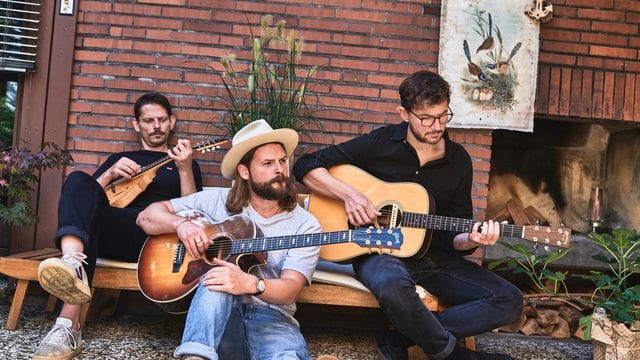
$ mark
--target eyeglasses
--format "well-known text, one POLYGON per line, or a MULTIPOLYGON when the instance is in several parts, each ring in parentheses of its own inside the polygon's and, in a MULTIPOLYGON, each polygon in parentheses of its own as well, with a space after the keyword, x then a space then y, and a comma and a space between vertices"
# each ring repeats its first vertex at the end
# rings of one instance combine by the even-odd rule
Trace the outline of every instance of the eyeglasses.
POLYGON ((412 114, 420 121, 422 126, 429 127, 434 124, 437 119, 440 124, 444 125, 451 121, 454 115, 449 106, 448 108, 448 112, 439 116, 425 115, 421 117, 416 114, 411 110, 406 110, 412 114))

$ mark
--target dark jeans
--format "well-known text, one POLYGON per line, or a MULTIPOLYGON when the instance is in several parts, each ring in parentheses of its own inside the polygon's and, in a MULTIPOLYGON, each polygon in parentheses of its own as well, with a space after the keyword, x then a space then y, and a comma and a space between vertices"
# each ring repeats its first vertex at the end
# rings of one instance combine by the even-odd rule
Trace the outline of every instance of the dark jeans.
POLYGON ((415 261, 402 259, 386 255, 372 255, 354 263, 354 269, 358 280, 368 287, 379 301, 382 311, 397 331, 386 341, 393 342, 397 346, 407 347, 416 344, 422 348, 430 359, 442 359, 450 354, 456 343, 456 339, 479 334, 512 322, 520 317, 523 304, 522 294, 518 288, 490 271, 462 258, 451 258, 445 263, 437 264, 427 257, 415 261), (415 284, 420 285, 444 303, 451 306, 444 313, 432 314, 422 303, 415 291, 415 284))
POLYGON ((104 191, 98 182, 92 176, 80 171, 75 171, 68 176, 63 186, 58 209, 58 227, 55 238, 56 247, 60 248, 61 238, 65 235, 74 235, 81 239, 84 245, 84 252, 87 256, 85 269, 90 283, 92 279, 97 257, 102 257, 117 260, 133 262, 137 261, 141 249, 147 237, 143 230, 136 225, 137 214, 143 209, 137 208, 115 208, 110 206, 104 191))

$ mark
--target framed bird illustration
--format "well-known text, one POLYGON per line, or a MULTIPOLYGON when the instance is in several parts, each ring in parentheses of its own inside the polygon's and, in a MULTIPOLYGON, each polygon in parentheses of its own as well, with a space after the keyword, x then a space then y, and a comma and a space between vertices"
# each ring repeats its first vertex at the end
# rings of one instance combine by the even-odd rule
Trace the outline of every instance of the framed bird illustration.
POLYGON ((448 126, 452 127, 469 128, 506 129, 532 132, 539 46, 539 23, 524 14, 531 2, 523 0, 478 0, 466 1, 442 0, 442 7, 439 72, 452 84, 452 107, 462 116, 448 126))

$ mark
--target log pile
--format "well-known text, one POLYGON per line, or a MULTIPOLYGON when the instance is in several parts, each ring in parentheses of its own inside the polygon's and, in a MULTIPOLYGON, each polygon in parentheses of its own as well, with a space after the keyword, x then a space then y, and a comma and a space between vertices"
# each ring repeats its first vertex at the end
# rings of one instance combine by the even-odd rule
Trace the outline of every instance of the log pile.
POLYGON ((524 225, 539 224, 543 225, 548 224, 548 219, 544 216, 534 207, 530 205, 525 207, 518 201, 512 198, 511 198, 504 207, 491 216, 489 217, 496 221, 507 221, 508 223, 520 226, 524 225))
POLYGON ((578 303, 561 298, 551 297, 545 294, 529 294, 525 296, 525 305, 520 319, 513 323, 496 329, 496 331, 514 333, 519 332, 526 335, 543 335, 558 339, 571 337, 573 335, 582 339, 582 328, 579 328, 579 319, 590 311, 590 307, 585 304, 578 303))

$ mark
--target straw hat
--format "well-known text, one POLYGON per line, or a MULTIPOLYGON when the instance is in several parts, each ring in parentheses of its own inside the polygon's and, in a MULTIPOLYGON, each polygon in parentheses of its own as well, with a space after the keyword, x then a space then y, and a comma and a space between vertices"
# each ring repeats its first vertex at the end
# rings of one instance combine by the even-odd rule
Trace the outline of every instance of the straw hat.
POLYGON ((269 143, 281 143, 284 147, 287 157, 290 157, 297 146, 299 138, 297 132, 294 130, 286 128, 274 130, 263 118, 252 122, 246 125, 235 134, 232 140, 232 147, 226 154, 223 159, 221 165, 221 172, 223 176, 230 179, 234 179, 237 175, 237 165, 247 152, 258 146, 269 143))

